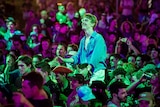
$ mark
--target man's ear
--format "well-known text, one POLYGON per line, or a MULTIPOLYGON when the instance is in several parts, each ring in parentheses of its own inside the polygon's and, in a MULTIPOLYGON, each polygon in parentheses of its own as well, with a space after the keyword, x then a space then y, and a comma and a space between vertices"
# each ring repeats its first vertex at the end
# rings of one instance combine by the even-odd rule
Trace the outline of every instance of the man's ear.
POLYGON ((95 23, 91 23, 91 26, 94 27, 95 27, 95 23))
POLYGON ((28 66, 30 69, 32 65, 30 64, 28 66))
POLYGON ((37 92, 39 90, 37 86, 35 84, 32 88, 33 92, 37 92))
POLYGON ((117 94, 115 93, 113 93, 113 97, 117 97, 117 94))

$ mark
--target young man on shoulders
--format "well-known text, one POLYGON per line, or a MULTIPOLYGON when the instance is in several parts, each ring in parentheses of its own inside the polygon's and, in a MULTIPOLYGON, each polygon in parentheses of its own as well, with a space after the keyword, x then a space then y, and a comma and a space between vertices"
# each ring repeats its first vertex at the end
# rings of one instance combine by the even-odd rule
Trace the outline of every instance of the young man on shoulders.
POLYGON ((85 33, 85 36, 81 39, 79 47, 77 54, 73 56, 70 58, 62 58, 60 57, 62 61, 66 62, 67 63, 82 64, 86 63, 88 64, 87 69, 92 71, 93 73, 93 74, 90 80, 90 84, 93 82, 91 81, 101 80, 99 81, 104 81, 105 75, 106 63, 105 63, 107 56, 107 49, 105 41, 101 34, 97 33, 94 29, 97 23, 97 17, 89 13, 86 13, 82 19, 81 21, 82 23, 82 29, 85 33))

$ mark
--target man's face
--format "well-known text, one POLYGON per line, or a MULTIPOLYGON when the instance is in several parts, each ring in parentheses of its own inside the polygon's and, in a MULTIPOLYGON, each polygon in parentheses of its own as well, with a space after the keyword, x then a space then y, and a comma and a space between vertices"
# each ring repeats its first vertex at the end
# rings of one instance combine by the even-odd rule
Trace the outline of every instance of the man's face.
POLYGON ((117 98, 120 99, 118 100, 122 102, 126 101, 127 93, 126 88, 122 88, 120 89, 119 90, 119 91, 117 95, 117 98))
POLYGON ((135 65, 136 64, 138 66, 142 66, 142 58, 138 56, 136 59, 135 65))
POLYGON ((154 105, 152 101, 141 100, 140 102, 139 100, 139 107, 154 107, 154 105))
POLYGON ((113 56, 110 57, 110 62, 109 62, 111 67, 116 67, 117 63, 117 61, 115 57, 113 56))
POLYGON ((13 41, 14 48, 17 50, 20 50, 22 47, 21 43, 18 41, 13 41))
POLYGON ((14 62, 13 56, 12 58, 10 55, 6 57, 6 64, 7 64, 11 66, 15 63, 14 62))
POLYGON ((62 45, 58 45, 57 50, 56 52, 57 56, 65 57, 66 51, 64 46, 62 45))
POLYGON ((10 29, 15 29, 15 27, 14 23, 10 21, 10 22, 7 23, 7 27, 10 31, 10 29))
POLYGON ((42 49, 44 50, 48 50, 50 45, 51 44, 47 41, 42 41, 42 49))
POLYGON ((151 55, 150 55, 152 59, 154 59, 158 57, 158 52, 157 51, 153 49, 151 52, 151 55))
POLYGON ((25 97, 28 98, 32 98, 33 96, 33 91, 31 87, 29 85, 29 81, 28 80, 24 80, 23 82, 22 80, 22 91, 25 97))
POLYGON ((133 56, 129 56, 131 57, 128 57, 128 62, 131 63, 135 63, 135 58, 133 56))
POLYGON ((93 28, 94 25, 91 21, 91 20, 85 17, 83 18, 82 18, 81 22, 82 22, 81 26, 82 24, 82 30, 87 30, 91 28, 93 28))
POLYGON ((27 66, 23 61, 18 61, 18 69, 19 69, 21 74, 23 74, 29 71, 30 69, 30 65, 27 66))
POLYGON ((53 45, 52 44, 51 49, 52 54, 56 54, 57 46, 58 45, 53 45))
POLYGON ((33 57, 32 60, 32 65, 35 67, 36 64, 40 61, 37 57, 33 57))

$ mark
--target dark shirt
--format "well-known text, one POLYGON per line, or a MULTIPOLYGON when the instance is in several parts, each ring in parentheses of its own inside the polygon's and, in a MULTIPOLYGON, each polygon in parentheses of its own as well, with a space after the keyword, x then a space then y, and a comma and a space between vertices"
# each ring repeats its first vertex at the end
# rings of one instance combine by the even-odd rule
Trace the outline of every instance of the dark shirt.
POLYGON ((43 85, 48 87, 50 92, 52 95, 52 100, 53 100, 55 105, 58 105, 58 102, 60 93, 60 89, 58 85, 59 84, 54 83, 53 81, 49 80, 48 82, 43 85))
POLYGON ((29 99, 29 100, 31 103, 31 105, 32 103, 34 107, 53 107, 53 104, 51 100, 50 99, 46 99, 38 100, 29 99))

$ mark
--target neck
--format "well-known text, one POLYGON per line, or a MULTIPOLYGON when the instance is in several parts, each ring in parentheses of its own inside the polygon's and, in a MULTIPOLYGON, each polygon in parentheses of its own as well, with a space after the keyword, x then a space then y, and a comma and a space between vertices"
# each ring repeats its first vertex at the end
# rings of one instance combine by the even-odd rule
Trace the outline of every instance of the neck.
POLYGON ((47 99, 48 97, 46 93, 43 89, 41 89, 35 94, 36 96, 32 99, 38 100, 47 99))
POLYGON ((90 30, 86 30, 85 33, 86 37, 90 37, 94 31, 93 29, 88 29, 90 30))
POLYGON ((152 58, 152 61, 155 65, 156 64, 160 63, 159 59, 158 58, 154 58, 153 60, 152 58))
POLYGON ((116 98, 114 98, 111 100, 112 102, 113 103, 119 107, 120 107, 120 101, 116 98))

